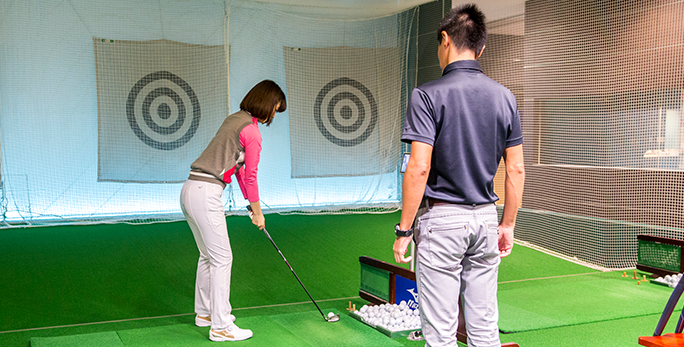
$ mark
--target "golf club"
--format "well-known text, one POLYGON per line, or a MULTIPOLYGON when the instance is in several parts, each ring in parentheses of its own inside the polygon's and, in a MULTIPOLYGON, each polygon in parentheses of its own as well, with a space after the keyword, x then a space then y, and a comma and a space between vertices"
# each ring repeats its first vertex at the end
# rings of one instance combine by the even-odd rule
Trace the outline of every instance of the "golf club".
MULTIPOLYGON (((294 270, 278 247, 264 226, 263 230, 266 235, 276 249, 280 254, 283 259, 295 277, 307 294, 316 307, 323 317, 327 322, 337 322, 340 318, 339 314, 330 315, 326 317, 326 316, 322 311, 308 291, 302 282, 297 275, 294 270)), ((250 206, 248 204, 247 208, 250 218, 254 217, 253 216, 253 212, 250 206)))

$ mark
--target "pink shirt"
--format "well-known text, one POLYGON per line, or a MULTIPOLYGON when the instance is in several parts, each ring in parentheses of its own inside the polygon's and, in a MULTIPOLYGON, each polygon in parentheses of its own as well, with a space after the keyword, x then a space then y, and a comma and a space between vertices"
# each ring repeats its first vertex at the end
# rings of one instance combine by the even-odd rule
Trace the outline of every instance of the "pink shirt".
POLYGON ((257 181, 258 164, 260 159, 261 144, 262 140, 258 126, 257 118, 252 117, 253 123, 243 128, 240 134, 240 144, 245 148, 244 165, 235 174, 239 185, 243 195, 249 202, 255 202, 259 201, 259 195, 257 181))

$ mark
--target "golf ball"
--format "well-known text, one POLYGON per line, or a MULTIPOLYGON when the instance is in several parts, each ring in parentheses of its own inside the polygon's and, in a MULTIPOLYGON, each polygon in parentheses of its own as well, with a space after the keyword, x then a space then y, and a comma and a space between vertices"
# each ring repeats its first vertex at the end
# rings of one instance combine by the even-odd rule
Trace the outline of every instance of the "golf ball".
POLYGON ((391 331, 398 331, 415 329, 419 329, 421 325, 420 320, 420 314, 418 309, 412 309, 404 302, 397 304, 385 304, 368 306, 364 305, 361 309, 355 312, 369 325, 382 327, 391 331))
POLYGON ((334 315, 334 313, 333 312, 329 312, 328 314, 328 318, 332 318, 334 315))
POLYGON ((663 276, 665 277, 659 277, 652 280, 655 282, 657 282, 665 284, 674 289, 682 278, 683 274, 679 273, 680 274, 669 275, 663 276))

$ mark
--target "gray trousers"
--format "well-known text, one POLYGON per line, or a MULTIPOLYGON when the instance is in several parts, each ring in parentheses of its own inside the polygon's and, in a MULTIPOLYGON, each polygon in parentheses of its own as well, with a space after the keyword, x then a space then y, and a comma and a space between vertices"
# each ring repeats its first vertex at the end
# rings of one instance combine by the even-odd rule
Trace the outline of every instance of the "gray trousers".
POLYGON ((473 206, 467 205, 446 204, 424 207, 419 210, 415 235, 417 259, 416 270, 422 328, 427 346, 435 347, 446 346, 457 346, 456 334, 458 326, 459 307, 458 302, 460 295, 463 306, 468 337, 468 346, 500 346, 498 326, 497 280, 500 261, 498 249, 498 218, 495 204, 473 206))
POLYGON ((221 199, 223 188, 217 184, 192 180, 187 180, 183 186, 180 199, 182 210, 193 233, 199 252, 195 289, 195 313, 201 316, 211 316, 211 328, 216 331, 223 330, 232 324, 230 316, 232 308, 229 301, 230 291, 231 270, 233 257, 228 234, 223 205, 221 199))

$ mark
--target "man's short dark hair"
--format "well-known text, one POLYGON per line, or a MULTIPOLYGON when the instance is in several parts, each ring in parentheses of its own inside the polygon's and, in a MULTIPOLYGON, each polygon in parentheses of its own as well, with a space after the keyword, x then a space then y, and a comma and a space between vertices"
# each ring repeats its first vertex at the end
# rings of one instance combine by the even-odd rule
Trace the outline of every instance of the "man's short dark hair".
POLYGON ((447 13, 440 23, 438 31, 438 40, 441 44, 442 39, 441 32, 444 30, 454 43, 455 47, 458 51, 471 50, 478 56, 486 43, 487 33, 484 14, 479 10, 475 4, 465 4, 452 9, 447 13))
POLYGON ((254 117, 265 123, 266 125, 270 125, 274 117, 274 108, 280 103, 279 107, 275 111, 278 112, 283 112, 287 109, 286 98, 284 93, 278 85, 273 80, 263 80, 253 87, 242 100, 240 104, 240 109, 248 112, 254 117))

